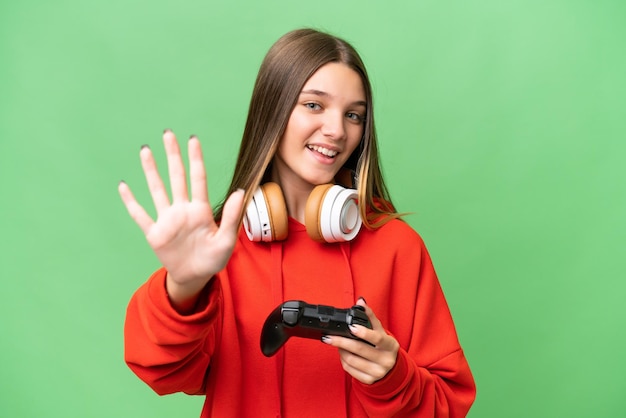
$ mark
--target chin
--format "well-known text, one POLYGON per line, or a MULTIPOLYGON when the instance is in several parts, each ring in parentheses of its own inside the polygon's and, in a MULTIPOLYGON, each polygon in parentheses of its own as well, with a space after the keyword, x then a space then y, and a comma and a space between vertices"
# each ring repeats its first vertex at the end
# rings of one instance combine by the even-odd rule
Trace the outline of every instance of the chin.
POLYGON ((334 183, 335 183, 335 176, 327 176, 323 177, 319 177, 316 179, 312 179, 312 181, 308 181, 313 185, 316 186, 325 184, 334 183))

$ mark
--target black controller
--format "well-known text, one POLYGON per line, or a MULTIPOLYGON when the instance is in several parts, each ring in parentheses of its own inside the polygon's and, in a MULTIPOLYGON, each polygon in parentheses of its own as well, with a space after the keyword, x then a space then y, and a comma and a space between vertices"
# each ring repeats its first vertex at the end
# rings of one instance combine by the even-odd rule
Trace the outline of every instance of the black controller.
POLYGON ((285 343, 291 337, 300 337, 320 340, 323 335, 335 335, 360 340, 349 331, 349 324, 361 325, 371 329, 372 326, 362 306, 356 305, 347 309, 340 309, 323 305, 311 305, 302 301, 292 300, 285 302, 272 311, 264 323, 261 335, 261 349, 264 355, 269 357, 275 354, 285 343))

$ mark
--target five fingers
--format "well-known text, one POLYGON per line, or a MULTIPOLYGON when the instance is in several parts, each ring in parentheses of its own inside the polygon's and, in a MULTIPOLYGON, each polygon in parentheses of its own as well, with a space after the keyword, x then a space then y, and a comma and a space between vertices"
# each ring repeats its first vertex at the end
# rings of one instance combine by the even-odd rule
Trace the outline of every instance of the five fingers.
MULTIPOLYGON (((186 173, 179 146, 175 134, 167 128, 163 134, 163 141, 166 153, 173 203, 189 201, 187 189, 186 173)), ((145 144, 140 151, 140 160, 148 186, 149 191, 156 209, 157 216, 167 209, 171 204, 166 187, 158 170, 152 150, 145 144)), ((192 135, 188 141, 189 170, 192 200, 209 203, 206 174, 200 142, 196 136, 192 135)), ((120 195, 131 217, 137 223, 145 234, 155 222, 142 206, 138 203, 128 185, 124 182, 120 182, 118 189, 120 195)), ((234 201, 228 205, 229 209, 225 208, 224 215, 229 214, 232 209, 236 212, 231 216, 238 216, 242 205, 239 203, 239 198, 235 197, 234 201)), ((210 205, 208 205, 210 218, 213 216, 210 205)), ((227 224, 234 222, 225 216, 227 224)))

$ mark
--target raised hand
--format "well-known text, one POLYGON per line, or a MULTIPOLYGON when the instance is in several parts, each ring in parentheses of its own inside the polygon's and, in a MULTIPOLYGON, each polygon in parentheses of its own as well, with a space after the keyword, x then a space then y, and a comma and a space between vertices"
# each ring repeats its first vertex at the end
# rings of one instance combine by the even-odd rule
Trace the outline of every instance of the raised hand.
POLYGON ((137 201, 127 184, 122 181, 119 185, 119 193, 130 215, 144 233, 149 244, 162 264, 168 271, 166 286, 170 299, 176 308, 182 311, 190 310, 195 303, 197 295, 213 276, 225 266, 231 256, 237 237, 244 196, 243 190, 239 190, 230 195, 225 203, 220 225, 216 224, 208 197, 206 176, 200 143, 194 135, 189 139, 188 146, 191 200, 188 195, 185 169, 176 137, 171 131, 166 130, 162 136, 166 152, 172 196, 170 200, 150 149, 146 146, 142 147, 140 154, 142 166, 157 213, 156 223, 137 201))

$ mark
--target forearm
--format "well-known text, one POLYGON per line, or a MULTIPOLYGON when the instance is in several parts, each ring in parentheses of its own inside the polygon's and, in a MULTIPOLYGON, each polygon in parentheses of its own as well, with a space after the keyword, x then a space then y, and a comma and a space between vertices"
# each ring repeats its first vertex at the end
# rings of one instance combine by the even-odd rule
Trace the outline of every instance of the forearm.
POLYGON ((131 369, 159 394, 182 391, 188 393, 201 393, 204 389, 204 380, 211 358, 217 333, 218 317, 221 313, 221 301, 218 283, 205 287, 198 297, 203 300, 197 304, 200 309, 188 315, 182 315, 171 305, 165 290, 165 271, 161 268, 133 295, 128 307, 124 331, 125 359, 131 369))

